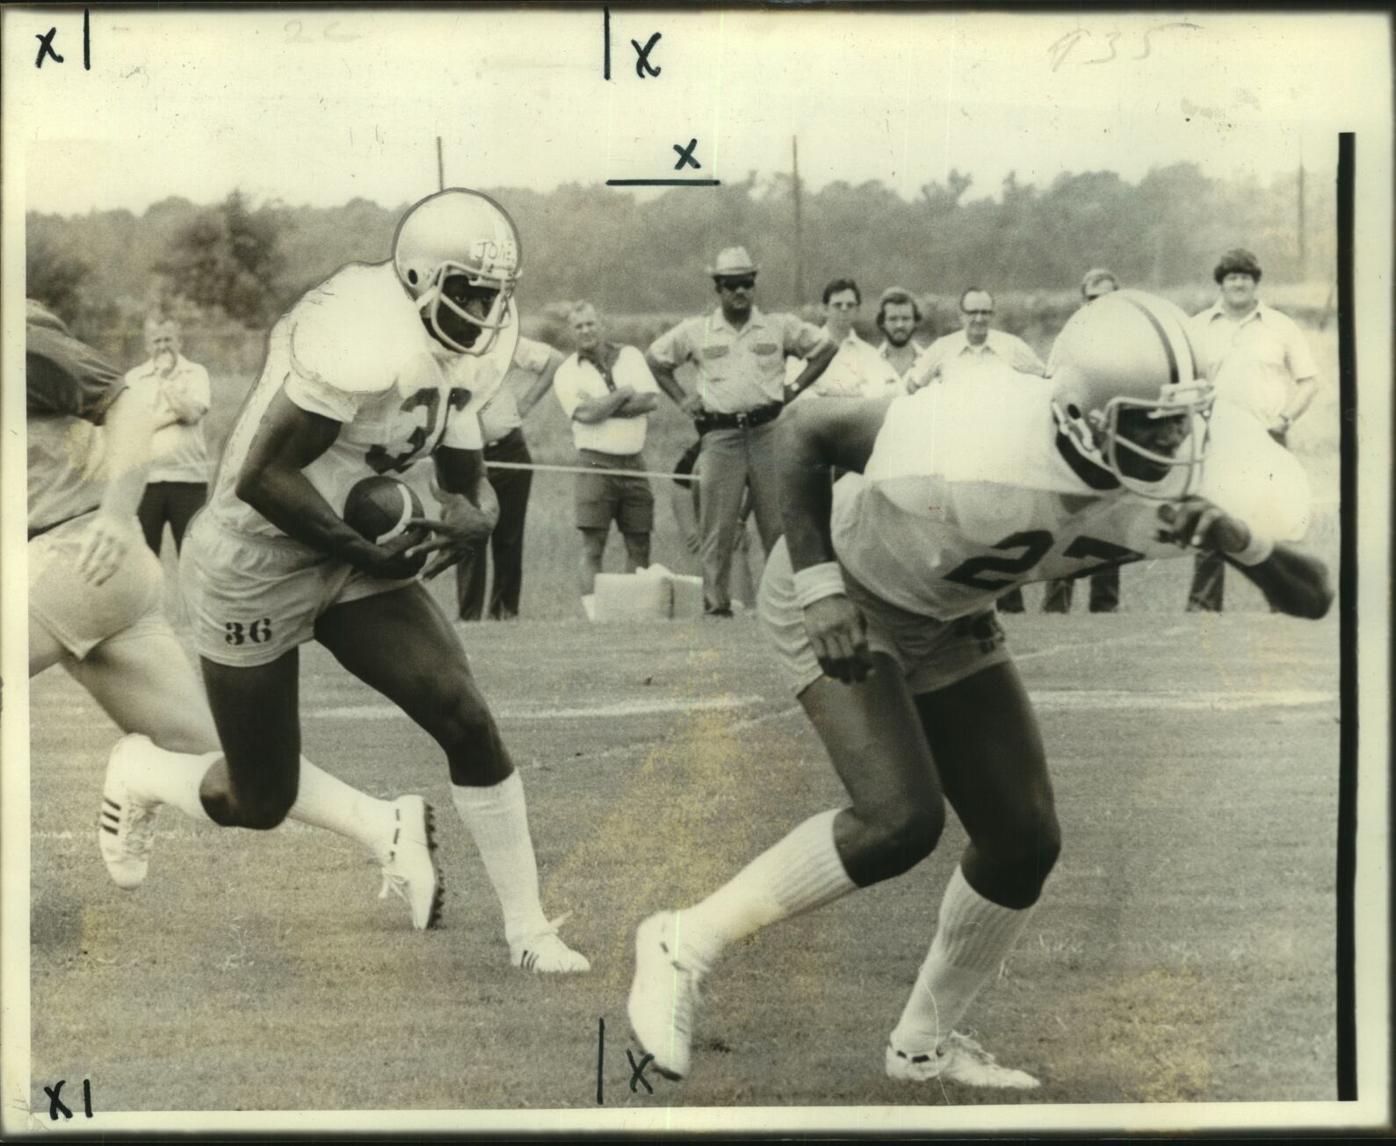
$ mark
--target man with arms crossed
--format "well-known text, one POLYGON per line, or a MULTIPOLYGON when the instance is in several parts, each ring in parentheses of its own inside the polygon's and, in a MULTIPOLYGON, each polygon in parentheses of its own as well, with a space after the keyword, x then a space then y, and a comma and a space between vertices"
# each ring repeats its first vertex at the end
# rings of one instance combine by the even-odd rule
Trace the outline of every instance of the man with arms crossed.
POLYGON ((781 467, 786 533, 769 560, 760 595, 761 617, 792 686, 848 791, 851 804, 810 818, 706 899, 681 911, 656 914, 639 926, 628 1014, 638 1040, 662 1073, 688 1073, 698 987, 725 949, 760 928, 907 871, 932 851, 943 829, 948 799, 970 840, 942 900, 935 937, 885 1051, 885 1070, 907 1082, 943 1077, 974 1086, 1031 1088, 1037 1079, 1004 1065, 955 1029, 1020 935, 1057 857, 1061 840, 1039 728, 991 607, 1009 587, 1110 561, 1181 555, 1183 546, 1220 552, 1288 614, 1321 618, 1332 599, 1323 565, 1288 545, 1306 526, 1308 491, 1302 469, 1251 420, 1217 404, 1196 363, 1182 312, 1162 299, 1129 290, 1098 301, 1075 315, 1058 340, 1054 378, 1031 388, 1004 365, 968 386, 936 386, 890 401, 859 403, 855 412, 816 403, 794 411, 784 429, 781 467), (851 471, 830 491, 826 472, 833 464, 851 471))
MULTIPOLYGON (((300 763, 298 646, 314 638, 349 671, 396 703, 436 741, 447 758, 453 801, 476 844, 501 905, 512 964, 536 972, 586 971, 589 962, 564 944, 543 914, 522 786, 451 623, 416 577, 437 574, 486 537, 495 519, 495 502, 483 474, 479 410, 508 370, 518 332, 511 300, 522 262, 514 223, 496 202, 471 190, 449 189, 416 203, 399 222, 390 262, 346 266, 304 296, 271 330, 266 364, 230 436, 208 505, 191 526, 180 571, 223 755, 204 757, 203 779, 189 783, 187 761, 144 744, 134 747, 162 778, 155 797, 223 824, 266 830, 279 824, 297 799, 300 763), (442 495, 443 520, 423 522, 441 538, 423 543, 415 530, 388 547, 362 538, 341 516, 347 494, 358 481, 373 474, 394 474, 426 498, 433 475, 442 495)), ((352 809, 330 806, 325 815, 349 814, 352 809)))
MULTIPOLYGON (((579 302, 570 309, 569 320, 578 348, 556 371, 553 390, 570 421, 580 464, 602 471, 645 470, 643 452, 649 415, 657 406, 659 390, 640 352, 632 346, 620 346, 602 339, 597 313, 591 303, 579 302)), ((621 533, 626 551, 626 572, 649 565, 655 500, 647 478, 606 473, 578 473, 575 491, 576 524, 582 536, 580 588, 588 618, 592 618, 595 577, 600 571, 610 526, 614 520, 621 533)))
MULTIPOLYGON (((203 690, 160 608, 164 584, 158 560, 139 538, 136 514, 146 476, 150 442, 161 417, 146 395, 129 385, 39 303, 27 305, 26 357, 28 472, 30 677, 59 663, 134 741, 189 755, 186 780, 198 781, 198 754, 214 752, 219 744, 203 690)), ((382 866, 384 889, 395 888, 413 905, 415 926, 426 927, 438 883, 424 833, 398 832, 399 825, 423 824, 427 810, 420 796, 378 801, 304 762, 300 797, 288 815, 352 838, 373 853, 382 866), (314 814, 326 792, 356 814, 326 822, 314 814)), ((158 802, 131 798, 141 778, 129 765, 130 752, 117 752, 105 780, 96 840, 113 882, 128 891, 141 885, 147 876, 158 802)))

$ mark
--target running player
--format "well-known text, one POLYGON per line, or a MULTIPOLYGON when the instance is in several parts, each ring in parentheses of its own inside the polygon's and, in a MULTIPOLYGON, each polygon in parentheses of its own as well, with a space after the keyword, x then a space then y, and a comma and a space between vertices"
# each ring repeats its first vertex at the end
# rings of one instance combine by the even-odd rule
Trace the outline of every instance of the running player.
POLYGON ((302 297, 271 331, 265 365, 229 437, 207 506, 189 527, 180 573, 223 755, 208 760, 200 782, 190 785, 180 758, 145 747, 141 754, 165 780, 153 795, 191 809, 202 805, 217 823, 264 829, 277 826, 297 799, 300 758, 298 646, 317 640, 350 672, 396 703, 437 742, 447 758, 454 802, 475 842, 502 907, 512 964, 536 972, 586 972, 589 962, 562 942, 543 914, 521 783, 451 624, 417 578, 434 576, 488 537, 498 510, 483 469, 478 411, 504 379, 519 335, 512 297, 522 261, 518 237, 508 213, 486 195, 450 188, 413 205, 399 223, 389 263, 348 265, 302 297), (439 490, 443 516, 425 523, 437 539, 414 532, 387 548, 361 537, 340 517, 349 489, 365 476, 387 473, 413 486, 424 501, 439 490))
MULTIPOLYGON (((129 890, 146 879, 158 802, 131 799, 128 744, 153 742, 174 753, 216 752, 217 738, 205 697, 189 661, 160 610, 164 584, 158 560, 142 542, 136 512, 142 496, 152 433, 160 427, 153 406, 38 302, 27 303, 26 342, 30 677, 58 663, 93 696, 120 728, 131 736, 119 746, 105 783, 97 839, 113 882, 129 890)), ((412 905, 415 926, 426 927, 438 885, 425 834, 427 810, 420 796, 379 801, 308 765, 292 817, 345 834, 374 852, 383 868, 384 888, 396 888, 412 905), (328 802, 356 813, 344 818, 316 816, 316 805, 328 802)), ((203 769, 188 768, 188 776, 196 781, 203 769)))
POLYGON ((934 940, 886 1049, 885 1069, 892 1078, 919 1081, 940 1077, 987 1087, 1035 1087, 1033 1075, 1006 1067, 955 1028, 1019 936, 1059 853, 1060 834, 1038 726, 992 610, 994 599, 1011 587, 1147 557, 1183 556, 1189 548, 1219 552, 1286 614, 1320 618, 1332 603, 1325 567, 1285 543, 1304 534, 1309 492, 1302 468, 1252 420, 1218 403, 1198 370, 1182 313, 1161 298, 1122 290, 1079 311, 1059 336, 1052 384, 1025 387, 1009 366, 898 398, 834 410, 817 403, 790 411, 780 454, 785 535, 768 562, 760 597, 760 613, 788 678, 850 795, 850 806, 811 817, 702 902, 650 917, 638 928, 629 1015, 635 1034, 660 1071, 674 1077, 688 1073, 698 986, 727 946, 758 929, 905 872, 931 852, 941 833, 948 798, 970 840, 944 895, 934 940), (851 471, 830 493, 826 473, 833 464, 851 471))

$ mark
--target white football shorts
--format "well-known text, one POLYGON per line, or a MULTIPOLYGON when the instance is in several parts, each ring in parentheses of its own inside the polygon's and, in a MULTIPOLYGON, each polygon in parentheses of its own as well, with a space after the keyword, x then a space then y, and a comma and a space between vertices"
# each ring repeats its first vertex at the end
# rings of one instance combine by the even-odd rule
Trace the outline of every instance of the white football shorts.
POLYGON ((194 632, 194 644, 198 655, 220 665, 250 667, 266 664, 313 638, 316 619, 329 608, 414 584, 414 579, 388 580, 372 577, 288 537, 254 536, 223 528, 204 510, 190 524, 180 557, 180 586, 194 632))
MULTIPOLYGON (((899 664, 913 694, 919 695, 945 688, 987 667, 1010 661, 1005 635, 992 608, 947 622, 908 612, 877 597, 843 571, 847 597, 861 610, 867 622, 869 649, 888 654, 899 664)), ((784 537, 775 544, 767 561, 758 596, 758 615, 777 653, 786 680, 796 696, 824 674, 812 650, 795 590, 793 570, 784 537)))
POLYGON ((133 638, 169 627, 162 613, 163 577, 159 561, 145 543, 135 518, 131 519, 133 543, 111 577, 100 586, 92 586, 79 575, 76 567, 83 536, 95 514, 86 514, 59 525, 27 542, 30 623, 42 625, 74 659, 82 660, 99 644, 133 638))

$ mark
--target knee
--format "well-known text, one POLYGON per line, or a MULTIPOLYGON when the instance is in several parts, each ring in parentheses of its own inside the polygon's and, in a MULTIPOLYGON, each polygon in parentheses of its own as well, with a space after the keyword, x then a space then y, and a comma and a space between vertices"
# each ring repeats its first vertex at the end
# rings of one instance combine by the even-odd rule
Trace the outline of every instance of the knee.
POLYGON ((433 716, 427 730, 449 756, 497 741, 498 735, 494 720, 483 698, 472 689, 460 689, 450 694, 428 688, 425 695, 436 693, 428 707, 433 716))
POLYGON ((927 857, 937 845, 945 824, 944 802, 936 799, 890 808, 880 808, 861 817, 855 809, 854 816, 860 819, 862 828, 857 866, 866 879, 850 871, 855 881, 862 885, 887 879, 903 874, 927 857))
POLYGON ((1048 808, 1026 822, 1013 826, 1012 830, 995 834, 989 838, 973 840, 974 846, 992 875, 993 882, 1016 900, 1034 901, 1056 864, 1062 847, 1061 830, 1054 813, 1048 808))

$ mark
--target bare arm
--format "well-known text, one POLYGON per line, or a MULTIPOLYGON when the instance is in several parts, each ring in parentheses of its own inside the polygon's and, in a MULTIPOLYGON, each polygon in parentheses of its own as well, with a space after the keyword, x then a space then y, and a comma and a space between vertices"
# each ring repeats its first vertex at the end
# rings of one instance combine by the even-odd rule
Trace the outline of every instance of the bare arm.
POLYGON ((656 410, 658 406, 658 396, 654 394, 632 394, 621 406, 617 412, 616 416, 629 418, 643 416, 656 410))
POLYGON ((837 353, 839 347, 832 342, 827 342, 809 358, 806 365, 799 375, 786 387, 785 399, 788 403, 819 379, 837 353))
POLYGON ((1318 378, 1314 375, 1295 381, 1293 393, 1281 415, 1285 422, 1292 425, 1307 409, 1316 396, 1318 387, 1318 378))
POLYGON ((548 361, 546 365, 519 401, 518 406, 521 417, 526 416, 552 387, 557 370, 566 358, 556 349, 550 349, 548 361))
POLYGON ((393 579, 415 576, 424 562, 424 555, 411 555, 373 544, 344 522, 313 486, 302 470, 329 449, 339 435, 340 422, 299 408, 281 391, 271 400, 237 478, 236 494, 289 536, 317 550, 372 574, 393 579))
POLYGON ((645 354, 645 361, 661 391, 665 394, 688 415, 695 416, 701 411, 701 403, 697 396, 687 394, 677 380, 674 368, 659 362, 649 354, 645 354))
POLYGON ((846 682, 863 680, 871 666, 864 616, 842 591, 832 542, 830 520, 832 501, 831 466, 862 472, 870 456, 890 400, 885 398, 848 403, 796 405, 780 418, 780 489, 786 541, 796 577, 797 594, 802 592, 802 571, 806 578, 816 577, 834 589, 805 605, 804 618, 812 648, 825 674, 846 682))
POLYGON ((140 541, 134 522, 147 480, 151 438, 156 428, 156 419, 148 401, 127 387, 118 394, 107 410, 103 423, 108 479, 97 514, 85 530, 77 561, 78 572, 92 585, 100 585, 110 578, 127 552, 140 541))
POLYGON ((488 480, 482 451, 441 447, 433 455, 443 517, 439 520, 425 519, 423 524, 438 534, 438 539, 419 547, 417 552, 440 551, 423 572, 428 580, 463 559, 469 552, 485 543, 497 522, 499 510, 496 494, 488 480))
POLYGON ((1168 527, 1160 536, 1177 544, 1217 552, 1263 592, 1268 603, 1283 613, 1308 619, 1320 619, 1328 612, 1334 597, 1324 563, 1286 544, 1276 543, 1263 560, 1247 562, 1252 544, 1252 533, 1245 523, 1226 514, 1213 503, 1194 497, 1176 505, 1163 505, 1159 511, 1160 520, 1168 527))
POLYGON ((636 396, 631 386, 621 386, 603 396, 580 401, 572 414, 572 419, 585 424, 596 424, 614 416, 620 416, 620 412, 630 398, 636 396))

